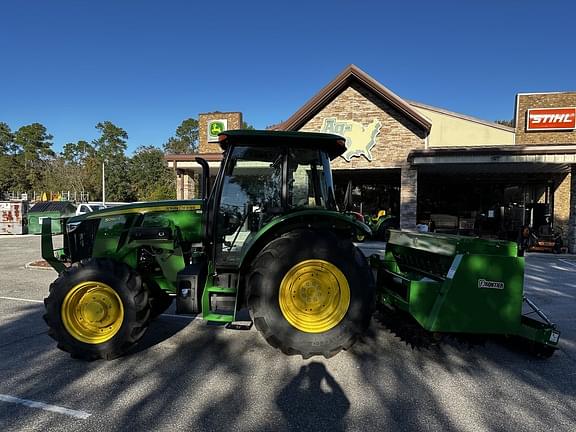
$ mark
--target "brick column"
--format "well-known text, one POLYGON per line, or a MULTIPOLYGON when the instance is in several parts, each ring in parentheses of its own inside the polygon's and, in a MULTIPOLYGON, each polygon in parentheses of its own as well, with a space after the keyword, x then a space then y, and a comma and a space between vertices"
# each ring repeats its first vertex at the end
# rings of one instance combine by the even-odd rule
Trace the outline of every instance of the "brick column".
POLYGON ((200 191, 198 178, 199 176, 198 172, 192 171, 190 177, 190 199, 195 199, 200 198, 200 191))
POLYGON ((553 203, 554 225, 554 230, 560 229, 566 239, 569 231, 570 204, 571 174, 569 172, 563 180, 557 185, 553 193, 553 203))
POLYGON ((191 171, 183 171, 183 182, 184 188, 183 199, 187 200, 192 199, 200 198, 199 195, 200 191, 198 187, 197 188, 198 182, 198 173, 191 171))
POLYGON ((576 165, 572 165, 571 170, 570 192, 569 201, 570 205, 568 225, 568 247, 570 253, 576 253, 576 165))
POLYGON ((191 188, 191 178, 188 172, 184 171, 182 175, 183 179, 183 198, 181 199, 187 200, 192 198, 192 195, 194 191, 191 188))
POLYGON ((413 168, 408 164, 404 164, 401 169, 400 194, 400 229, 415 230, 417 221, 416 219, 417 211, 417 170, 413 168))
POLYGON ((176 183, 176 200, 180 200, 184 199, 184 174, 182 170, 177 170, 176 183))

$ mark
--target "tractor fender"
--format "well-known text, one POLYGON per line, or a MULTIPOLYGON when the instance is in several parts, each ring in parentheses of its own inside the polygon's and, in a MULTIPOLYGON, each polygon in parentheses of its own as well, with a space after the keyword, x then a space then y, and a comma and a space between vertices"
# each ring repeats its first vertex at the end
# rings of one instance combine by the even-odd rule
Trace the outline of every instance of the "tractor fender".
POLYGON ((352 216, 329 210, 300 210, 302 211, 293 212, 274 218, 257 232, 252 235, 245 246, 241 259, 240 267, 241 273, 245 274, 248 270, 252 261, 265 246, 274 239, 289 231, 302 228, 323 229, 338 232, 345 236, 352 238, 356 235, 361 236, 369 236, 373 233, 368 226, 352 216))

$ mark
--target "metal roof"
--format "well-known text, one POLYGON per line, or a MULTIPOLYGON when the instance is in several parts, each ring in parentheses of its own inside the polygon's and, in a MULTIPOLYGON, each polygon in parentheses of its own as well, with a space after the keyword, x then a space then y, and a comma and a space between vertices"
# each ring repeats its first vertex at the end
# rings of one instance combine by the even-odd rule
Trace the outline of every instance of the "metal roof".
POLYGON ((67 201, 45 201, 43 202, 39 202, 30 208, 29 213, 38 212, 50 212, 54 211, 61 212, 65 212, 74 211, 75 207, 71 202, 67 201))
POLYGON ((218 135, 221 138, 220 145, 225 151, 230 145, 267 146, 274 147, 279 146, 297 148, 311 148, 326 151, 332 159, 340 155, 346 151, 345 139, 339 135, 323 133, 287 131, 255 130, 229 130, 218 135))

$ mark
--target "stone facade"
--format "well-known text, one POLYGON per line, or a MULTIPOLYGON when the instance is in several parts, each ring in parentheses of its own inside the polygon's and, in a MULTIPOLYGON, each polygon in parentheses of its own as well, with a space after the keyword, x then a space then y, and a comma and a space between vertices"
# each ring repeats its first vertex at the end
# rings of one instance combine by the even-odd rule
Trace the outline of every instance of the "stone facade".
POLYGON ((197 185, 199 180, 198 179, 198 174, 187 170, 177 169, 176 172, 176 199, 181 200, 187 200, 197 198, 199 198, 200 191, 197 185))
POLYGON ((208 135, 207 130, 208 122, 212 120, 225 119, 227 120, 229 130, 238 129, 242 129, 242 113, 238 112, 214 112, 210 113, 205 113, 199 114, 198 125, 199 123, 199 153, 218 153, 222 151, 218 143, 208 143, 208 135))
POLYGON ((400 229, 415 229, 417 222, 417 195, 418 173, 417 169, 413 168, 406 162, 401 169, 400 209, 400 229))
POLYGON ((375 119, 381 122, 381 128, 371 152, 373 157, 372 161, 368 161, 363 155, 354 157, 348 162, 342 156, 331 162, 334 170, 347 169, 401 168, 406 162, 408 154, 412 149, 424 149, 426 132, 416 126, 390 105, 360 85, 352 85, 346 89, 301 128, 300 131, 308 131, 319 132, 322 127, 324 118, 334 117, 339 120, 350 120, 360 123, 366 126, 375 119))
POLYGON ((516 125, 516 144, 526 145, 527 144, 576 144, 576 130, 568 131, 526 131, 526 122, 527 110, 533 108, 553 108, 576 107, 576 92, 567 92, 565 93, 520 94, 519 93, 517 101, 516 114, 517 118, 516 125))
POLYGON ((340 121, 346 120, 360 123, 364 127, 375 121, 380 122, 380 130, 370 151, 372 158, 371 162, 366 156, 354 156, 348 161, 343 157, 339 157, 332 162, 332 170, 347 169, 401 169, 400 224, 403 229, 414 229, 416 225, 417 181, 417 171, 407 164, 407 158, 410 151, 414 149, 421 149, 425 147, 426 132, 412 122, 391 105, 374 94, 363 86, 352 84, 327 105, 302 127, 301 131, 319 132, 324 124, 324 118, 335 118, 340 121))
POLYGON ((570 189, 571 185, 571 175, 569 172, 557 186, 554 192, 554 227, 559 228, 562 230, 564 236, 568 235, 569 228, 570 206, 570 199, 571 193, 570 189))

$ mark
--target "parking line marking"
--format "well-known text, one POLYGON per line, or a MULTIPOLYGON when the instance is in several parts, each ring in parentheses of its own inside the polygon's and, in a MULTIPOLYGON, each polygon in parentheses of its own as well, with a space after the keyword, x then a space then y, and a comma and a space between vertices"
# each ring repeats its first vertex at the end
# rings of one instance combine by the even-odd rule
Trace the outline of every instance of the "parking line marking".
POLYGON ((66 415, 72 417, 82 419, 86 419, 92 415, 92 414, 83 411, 79 411, 66 408, 54 405, 46 404, 42 402, 19 398, 7 395, 0 394, 0 400, 5 402, 18 404, 30 407, 44 410, 66 415))
POLYGON ((8 297, 0 296, 0 299, 9 300, 26 302, 39 303, 44 303, 43 300, 39 300, 27 299, 20 298, 8 297))
POLYGON ((561 261, 572 266, 576 267, 576 263, 572 261, 564 259, 559 259, 559 261, 561 261))

